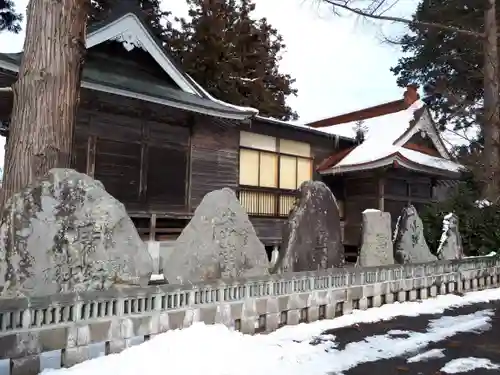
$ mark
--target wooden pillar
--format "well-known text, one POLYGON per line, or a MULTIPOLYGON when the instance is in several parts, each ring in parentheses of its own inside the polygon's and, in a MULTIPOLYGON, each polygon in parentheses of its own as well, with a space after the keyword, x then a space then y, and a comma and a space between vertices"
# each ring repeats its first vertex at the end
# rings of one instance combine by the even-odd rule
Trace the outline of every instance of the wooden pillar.
POLYGON ((384 194, 385 196, 385 178, 383 177, 379 177, 378 180, 378 208, 380 211, 384 211, 385 209, 384 194))
POLYGON ((87 145, 87 157, 86 170, 86 174, 93 178, 95 173, 95 166, 96 148, 96 144, 97 140, 95 135, 89 135, 87 145))
MULTIPOLYGON (((148 169, 149 163, 149 141, 150 137, 149 130, 149 126, 146 120, 141 122, 141 144, 140 167, 139 194, 138 201, 145 205, 148 202, 147 191, 148 169)), ((146 114, 143 114, 144 119, 146 114)))
POLYGON ((192 191, 191 187, 192 181, 192 140, 194 132, 193 124, 195 123, 194 116, 191 116, 191 124, 189 128, 189 136, 187 153, 186 174, 186 191, 185 195, 186 197, 185 202, 185 206, 190 213, 192 208, 191 201, 191 197, 192 191))
POLYGON ((152 215, 151 213, 150 225, 149 240, 151 241, 155 241, 156 237, 156 215, 154 212, 152 215))

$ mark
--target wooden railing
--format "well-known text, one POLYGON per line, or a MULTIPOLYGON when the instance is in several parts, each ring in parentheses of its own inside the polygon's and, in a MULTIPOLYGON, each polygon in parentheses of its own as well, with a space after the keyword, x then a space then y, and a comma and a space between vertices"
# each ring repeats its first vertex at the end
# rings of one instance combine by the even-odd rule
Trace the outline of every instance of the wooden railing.
POLYGON ((296 192, 292 191, 246 187, 240 187, 238 194, 241 205, 243 206, 249 215, 255 216, 278 217, 287 217, 296 199, 296 192))
MULTIPOLYGON (((289 214, 297 198, 297 192, 288 190, 265 189, 253 187, 239 187, 238 194, 240 203, 245 209, 248 215, 255 216, 278 217, 287 217, 289 214)), ((344 220, 344 202, 341 200, 337 200, 341 220, 344 220)))

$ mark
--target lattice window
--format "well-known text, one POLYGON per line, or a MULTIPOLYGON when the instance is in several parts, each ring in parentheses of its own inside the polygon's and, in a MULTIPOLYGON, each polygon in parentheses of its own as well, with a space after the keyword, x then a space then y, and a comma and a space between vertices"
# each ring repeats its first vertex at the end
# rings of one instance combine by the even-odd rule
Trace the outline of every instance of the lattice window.
POLYGON ((278 192, 269 192, 242 188, 239 192, 239 199, 241 204, 249 215, 262 216, 269 216, 273 217, 280 216, 287 217, 295 201, 295 195, 291 194, 282 194, 278 192))

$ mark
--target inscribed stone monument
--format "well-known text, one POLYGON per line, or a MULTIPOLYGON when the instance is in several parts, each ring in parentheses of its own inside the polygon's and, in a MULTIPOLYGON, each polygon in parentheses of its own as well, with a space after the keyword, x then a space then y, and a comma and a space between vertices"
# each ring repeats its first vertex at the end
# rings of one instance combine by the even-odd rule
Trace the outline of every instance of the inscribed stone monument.
POLYGON ((367 209, 362 214, 362 244, 358 261, 358 265, 364 267, 392 265, 394 261, 392 241, 391 220, 390 213, 372 209, 367 209))
POLYGON ((437 255, 439 259, 448 260, 461 259, 463 256, 463 249, 461 236, 459 230, 459 220, 456 214, 450 213, 444 217, 443 222, 443 228, 441 238, 438 247, 437 251, 437 255))
POLYGON ((258 238, 245 210, 240 204, 234 192, 229 187, 208 193, 203 199, 195 211, 193 217, 175 243, 173 251, 162 266, 164 275, 170 283, 182 283, 225 278, 233 278, 249 276, 268 275, 269 261, 264 247, 258 238))
POLYGON ((0 279, 3 284, 2 296, 26 295, 30 296, 47 295, 75 291, 99 290, 107 289, 116 284, 127 285, 147 285, 152 271, 152 260, 145 245, 139 236, 123 205, 109 194, 101 183, 84 174, 68 169, 53 169, 45 176, 11 197, 6 204, 0 226, 0 279))
POLYGON ((271 272, 293 272, 312 271, 343 266, 345 261, 344 249, 341 237, 340 217, 336 199, 327 185, 319 181, 307 181, 302 183, 298 190, 299 195, 284 226, 282 245, 278 259, 271 272))
POLYGON ((398 219, 398 223, 395 232, 394 245, 394 257, 396 262, 400 264, 411 263, 420 263, 436 261, 437 259, 430 251, 424 236, 424 230, 422 221, 413 205, 403 208, 401 216, 398 219))

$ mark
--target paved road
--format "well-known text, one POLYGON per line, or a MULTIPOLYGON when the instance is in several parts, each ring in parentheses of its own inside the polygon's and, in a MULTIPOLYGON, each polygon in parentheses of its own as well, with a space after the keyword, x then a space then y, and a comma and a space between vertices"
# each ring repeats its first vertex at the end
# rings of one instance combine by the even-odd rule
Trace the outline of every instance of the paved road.
MULTIPOLYGON (((384 335, 391 330, 411 331, 425 333, 428 329, 429 322, 444 316, 452 316, 467 315, 479 311, 492 310, 494 314, 491 320, 491 326, 488 330, 481 332, 474 332, 457 334, 442 341, 433 343, 418 352, 422 353, 432 349, 443 349, 444 358, 433 358, 423 361, 408 364, 407 359, 415 355, 417 353, 410 353, 404 356, 373 362, 361 364, 345 372, 344 375, 433 375, 444 374, 439 370, 452 359, 471 357, 490 359, 494 364, 500 364, 500 302, 478 304, 447 310, 441 315, 423 315, 416 317, 400 317, 389 321, 372 324, 361 324, 357 326, 343 328, 328 332, 336 336, 335 342, 339 344, 337 348, 342 350, 348 343, 361 342, 368 337, 380 335, 384 335)), ((470 370, 466 375, 487 375, 500 374, 500 369, 494 370, 483 369, 470 370)))

